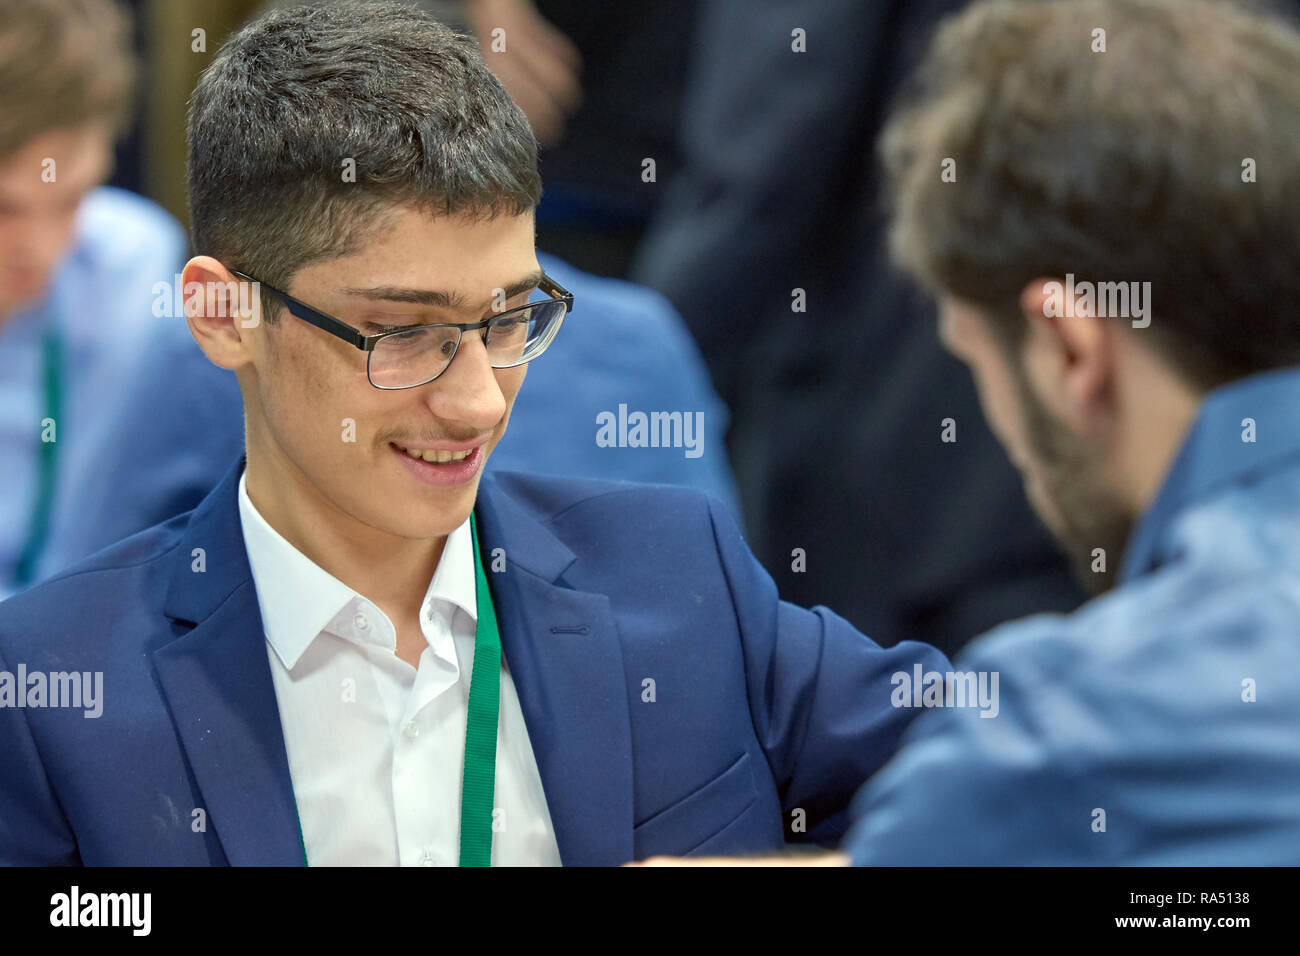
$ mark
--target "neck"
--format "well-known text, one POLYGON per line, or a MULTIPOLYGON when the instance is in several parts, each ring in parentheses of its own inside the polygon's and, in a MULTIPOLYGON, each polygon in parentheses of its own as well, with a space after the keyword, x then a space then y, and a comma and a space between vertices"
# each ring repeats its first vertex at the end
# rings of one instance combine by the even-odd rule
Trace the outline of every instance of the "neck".
POLYGON ((1116 467, 1116 483, 1135 515, 1140 515, 1150 508, 1168 476, 1169 471, 1197 416, 1202 396, 1173 373, 1164 362, 1144 348, 1127 349, 1125 365, 1117 379, 1120 407, 1126 409, 1118 435, 1116 467))
POLYGON ((250 499, 266 522, 312 562, 381 608, 395 622, 418 618, 421 602, 442 555, 447 536, 425 539, 404 538, 362 523, 330 502, 282 452, 251 441, 247 443, 246 489, 250 499))

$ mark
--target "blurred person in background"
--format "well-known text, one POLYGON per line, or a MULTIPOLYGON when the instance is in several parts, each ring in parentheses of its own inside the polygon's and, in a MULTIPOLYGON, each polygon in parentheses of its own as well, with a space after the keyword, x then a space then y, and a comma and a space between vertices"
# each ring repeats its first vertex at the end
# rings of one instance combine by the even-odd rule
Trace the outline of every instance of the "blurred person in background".
MULTIPOLYGON (((94 550, 83 543, 82 492, 97 479, 99 463, 91 449, 118 425, 107 409, 122 392, 158 367, 141 359, 184 343, 188 336, 184 321, 157 321, 151 311, 154 283, 171 278, 185 261, 186 243, 181 227, 157 205, 131 193, 101 185, 111 171, 114 140, 128 122, 136 66, 130 52, 130 26, 124 12, 108 0, 0 0, 0 229, 0 481, 0 598, 94 550)), ((138 529, 164 517, 148 502, 131 499, 129 490, 110 505, 138 529)), ((200 354, 191 340, 189 354, 200 354)))
POLYGON ((734 420, 730 444, 751 544, 784 593, 834 607, 878 640, 927 639, 953 654, 968 638, 1012 617, 1076 607, 1083 596, 981 417, 970 375, 934 341, 931 309, 895 274, 883 250, 883 215, 872 155, 889 96, 916 55, 918 40, 963 0, 712 0, 703 4, 683 115, 684 167, 671 185, 639 253, 632 277, 666 294, 688 321, 734 420))
POLYGON ((1071 615, 1046 614, 1004 625, 968 646, 955 671, 1000 677, 996 717, 947 701, 913 723, 897 756, 858 793, 842 854, 820 860, 865 865, 1294 865, 1300 858, 1300 362, 1300 234, 1300 27, 1291 19, 1223 0, 987 0, 945 24, 883 136, 894 258, 939 301, 941 341, 973 372, 984 410, 1035 505, 1096 597, 1071 615), (957 161, 956 183, 939 175, 947 158, 957 161))

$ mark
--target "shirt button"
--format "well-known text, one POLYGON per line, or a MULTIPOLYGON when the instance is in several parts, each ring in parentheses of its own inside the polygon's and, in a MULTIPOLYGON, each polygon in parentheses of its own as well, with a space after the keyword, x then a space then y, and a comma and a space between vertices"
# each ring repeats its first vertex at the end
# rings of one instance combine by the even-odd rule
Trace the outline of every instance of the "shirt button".
POLYGON ((354 619, 354 626, 359 630, 366 630, 369 626, 369 622, 365 615, 361 614, 357 614, 354 619))
POLYGON ((419 736, 420 731, 418 725, 413 722, 409 722, 404 728, 404 735, 408 738, 413 739, 419 736))
POLYGON ((420 859, 420 865, 423 866, 430 867, 439 865, 437 860, 430 851, 426 850, 424 854, 420 859))

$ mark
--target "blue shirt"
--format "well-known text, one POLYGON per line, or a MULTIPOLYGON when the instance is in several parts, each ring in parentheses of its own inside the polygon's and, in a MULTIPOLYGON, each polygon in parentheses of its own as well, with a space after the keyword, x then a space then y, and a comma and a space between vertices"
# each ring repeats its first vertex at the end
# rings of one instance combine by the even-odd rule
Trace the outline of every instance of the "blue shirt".
POLYGON ((1046 864, 1237 865, 1294 864, 1300 860, 1300 368, 1255 375, 1209 393, 1153 504, 1130 537, 1117 587, 1069 615, 1040 615, 1001 626, 975 642, 957 660, 954 671, 998 673, 997 716, 984 718, 977 707, 944 707, 926 712, 910 727, 901 750, 854 798, 854 826, 842 846, 857 865, 956 864, 1046 864))
POLYGON ((153 202, 123 190, 104 186, 92 191, 79 207, 72 246, 57 267, 47 294, 0 324, 0 474, 0 598, 14 589, 16 567, 30 537, 39 484, 39 462, 45 409, 43 343, 52 326, 60 339, 60 413, 51 436, 56 444, 52 517, 35 567, 37 580, 87 552, 66 546, 82 536, 81 492, 100 466, 94 449, 119 426, 110 410, 117 398, 149 367, 143 364, 151 348, 167 348, 189 334, 184 321, 156 320, 151 309, 156 282, 171 282, 185 260, 186 239, 179 223, 153 202))

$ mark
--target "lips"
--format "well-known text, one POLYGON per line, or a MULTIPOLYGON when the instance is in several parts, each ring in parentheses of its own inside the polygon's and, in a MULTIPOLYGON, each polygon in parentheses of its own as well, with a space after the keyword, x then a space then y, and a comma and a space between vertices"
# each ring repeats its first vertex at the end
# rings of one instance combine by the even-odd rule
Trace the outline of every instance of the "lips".
POLYGON ((480 471, 487 453, 487 442, 465 449, 413 449, 390 443, 392 452, 411 477, 423 484, 439 486, 450 486, 461 485, 473 480, 480 471))

